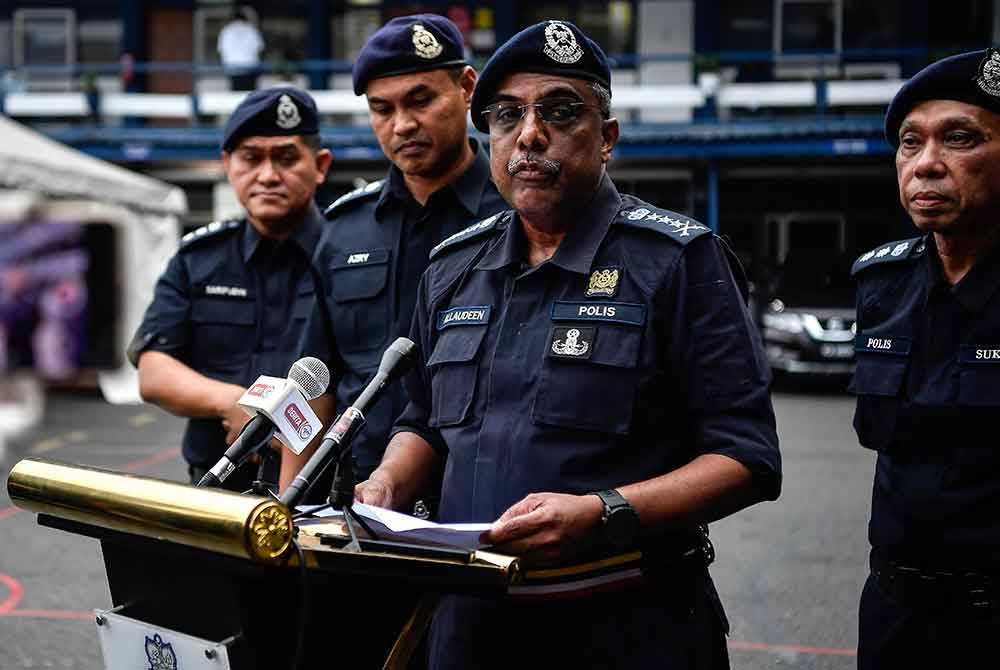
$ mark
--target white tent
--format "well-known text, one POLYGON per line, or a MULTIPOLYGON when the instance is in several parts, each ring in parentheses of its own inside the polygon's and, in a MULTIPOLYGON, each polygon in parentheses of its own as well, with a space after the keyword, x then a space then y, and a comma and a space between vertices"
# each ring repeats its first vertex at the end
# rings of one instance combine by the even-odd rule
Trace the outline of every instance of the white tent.
MULTIPOLYGON (((20 219, 29 212, 44 210, 45 218, 56 220, 96 221, 114 224, 119 231, 119 275, 124 278, 120 340, 122 348, 139 324, 144 310, 151 299, 154 284, 169 258, 177 249, 181 228, 179 217, 187 212, 186 196, 181 189, 100 160, 54 141, 0 114, 0 190, 0 222, 20 219)), ((106 398, 112 402, 139 402, 137 377, 127 362, 118 370, 99 374, 99 384, 106 398)))

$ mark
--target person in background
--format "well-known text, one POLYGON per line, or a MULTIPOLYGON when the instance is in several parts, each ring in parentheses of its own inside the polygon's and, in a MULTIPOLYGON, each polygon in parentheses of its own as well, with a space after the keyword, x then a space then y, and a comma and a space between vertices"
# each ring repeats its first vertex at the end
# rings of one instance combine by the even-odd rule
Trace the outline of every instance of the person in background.
POLYGON ((240 7, 234 16, 220 31, 217 41, 217 49, 222 63, 230 79, 232 91, 255 90, 260 61, 260 56, 265 47, 264 40, 254 21, 254 16, 251 10, 245 7, 240 7))

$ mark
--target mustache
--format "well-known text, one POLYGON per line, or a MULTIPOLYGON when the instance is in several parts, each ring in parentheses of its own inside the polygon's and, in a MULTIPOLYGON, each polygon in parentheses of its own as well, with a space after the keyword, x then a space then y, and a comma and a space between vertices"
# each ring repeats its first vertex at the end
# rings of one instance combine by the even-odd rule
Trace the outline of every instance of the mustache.
POLYGON ((405 145, 410 144, 424 145, 426 146, 432 143, 429 137, 420 136, 418 137, 411 137, 391 144, 390 148, 392 152, 396 152, 405 145))
POLYGON ((509 161, 506 166, 508 174, 512 176, 519 172, 529 168, 537 170, 550 175, 558 175, 561 171, 563 165, 558 161, 547 159, 530 152, 521 156, 513 158, 509 161))

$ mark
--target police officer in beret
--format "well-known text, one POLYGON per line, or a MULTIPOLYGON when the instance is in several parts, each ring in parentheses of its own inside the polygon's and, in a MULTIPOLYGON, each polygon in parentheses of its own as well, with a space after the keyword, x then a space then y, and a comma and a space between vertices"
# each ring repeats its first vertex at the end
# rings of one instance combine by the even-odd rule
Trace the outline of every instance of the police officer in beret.
MULTIPOLYGON (((326 360, 339 359, 343 372, 335 391, 337 406, 342 409, 353 402, 376 370, 383 350, 397 337, 408 334, 418 282, 427 265, 430 249, 444 238, 506 207, 490 179, 488 157, 477 139, 470 138, 467 125, 468 110, 477 72, 464 62, 462 34, 449 19, 432 13, 394 18, 373 34, 360 51, 353 70, 354 92, 367 98, 372 128, 386 157, 392 162, 387 177, 347 194, 332 204, 324 214, 334 223, 325 230, 319 264, 329 285, 326 299, 334 333, 334 341, 326 343, 326 360)), ((367 414, 367 428, 352 442, 358 481, 364 480, 381 459, 392 423, 405 406, 405 395, 397 384, 367 414)), ((306 453, 293 468, 287 464, 281 480, 290 481, 306 453)))
POLYGON ((1000 51, 992 49, 952 56, 926 67, 904 85, 887 108, 885 136, 895 149, 900 202, 922 235, 878 246, 860 257, 852 269, 857 282, 857 366, 851 388, 858 397, 854 425, 861 444, 878 452, 869 533, 871 571, 860 599, 859 668, 985 667, 1000 627, 1000 453, 995 436, 1000 396, 1000 51))
POLYGON ((523 30, 496 51, 482 72, 472 100, 472 119, 490 138, 492 176, 512 210, 485 219, 437 245, 420 286, 411 337, 419 347, 418 365, 406 379, 411 401, 397 423, 383 462, 356 493, 365 502, 405 509, 424 473, 445 462, 440 517, 445 522, 493 522, 483 541, 531 566, 561 567, 641 551, 640 584, 610 580, 610 591, 541 602, 491 601, 464 596, 443 596, 434 618, 429 643, 431 667, 727 668, 725 617, 706 568, 713 554, 700 526, 780 493, 780 460, 769 392, 770 372, 745 303, 746 283, 737 259, 723 241, 699 222, 619 192, 605 171, 620 130, 610 111, 610 68, 602 49, 570 22, 547 21, 523 30))
MULTIPOLYGON (((252 92, 237 106, 224 129, 222 160, 228 179, 247 215, 243 219, 215 222, 186 235, 156 285, 154 297, 129 348, 129 359, 138 367, 141 397, 174 414, 190 418, 182 443, 192 483, 197 483, 237 436, 249 417, 236 403, 248 385, 261 374, 284 377, 297 357, 296 343, 315 301, 314 276, 309 262, 318 244, 324 221, 313 198, 331 163, 331 153, 321 147, 316 106, 309 93, 290 86, 252 92)), ((232 474, 224 484, 235 490, 245 490, 254 479, 255 469, 247 467, 232 474)))

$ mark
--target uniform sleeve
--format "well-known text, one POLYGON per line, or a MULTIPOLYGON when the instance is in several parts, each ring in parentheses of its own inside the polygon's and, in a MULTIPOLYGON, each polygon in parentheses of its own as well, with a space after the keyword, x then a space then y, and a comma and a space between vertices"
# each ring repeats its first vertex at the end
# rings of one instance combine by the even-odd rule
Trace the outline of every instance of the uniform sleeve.
POLYGON ((770 391, 771 374, 756 327, 753 323, 731 265, 739 262, 728 257, 720 239, 707 236, 687 246, 660 297, 665 302, 662 313, 670 319, 665 327, 670 335, 671 365, 686 383, 687 409, 696 454, 721 454, 740 462, 753 473, 754 481, 762 499, 777 499, 781 483, 781 463, 770 391))
POLYGON ((191 293, 190 280, 180 255, 175 255, 170 261, 166 269, 156 283, 153 300, 145 312, 143 319, 127 349, 128 360, 136 367, 140 353, 149 350, 161 351, 183 361, 187 355, 190 335, 189 321, 191 306, 191 293))
POLYGON ((430 379, 426 363, 433 347, 431 339, 433 320, 432 308, 429 303, 427 286, 430 269, 424 273, 419 285, 416 304, 409 337, 416 345, 415 363, 403 379, 408 399, 407 405, 393 427, 390 437, 400 432, 410 432, 418 435, 430 444, 433 449, 443 456, 447 456, 447 447, 438 430, 429 425, 431 402, 430 379))

